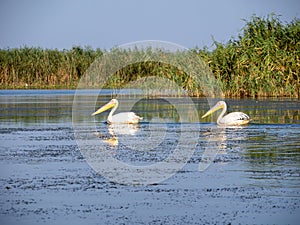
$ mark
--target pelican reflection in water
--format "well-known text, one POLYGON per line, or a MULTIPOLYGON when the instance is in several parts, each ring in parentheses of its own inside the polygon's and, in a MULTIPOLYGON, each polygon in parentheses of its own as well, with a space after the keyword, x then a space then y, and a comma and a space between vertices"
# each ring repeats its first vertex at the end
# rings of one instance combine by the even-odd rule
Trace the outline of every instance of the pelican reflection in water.
POLYGON ((202 116, 202 118, 206 117, 216 111, 220 109, 223 109, 217 120, 217 124, 223 126, 236 126, 248 124, 250 121, 250 117, 246 114, 242 112, 233 112, 228 114, 224 116, 227 110, 227 106, 225 102, 223 101, 219 101, 218 103, 202 116))
POLYGON ((97 132, 93 133, 103 141, 103 142, 108 144, 113 147, 118 146, 119 142, 119 139, 123 140, 123 141, 127 139, 129 135, 130 136, 135 136, 136 134, 139 130, 139 125, 137 124, 107 124, 108 134, 97 132))
POLYGON ((123 124, 134 124, 139 123, 139 121, 143 119, 143 118, 137 115, 133 112, 124 112, 113 115, 113 114, 116 110, 119 104, 118 100, 116 99, 112 99, 112 100, 92 114, 92 116, 96 115, 105 111, 111 108, 113 108, 112 109, 109 114, 107 119, 107 123, 110 124, 116 123, 123 124))

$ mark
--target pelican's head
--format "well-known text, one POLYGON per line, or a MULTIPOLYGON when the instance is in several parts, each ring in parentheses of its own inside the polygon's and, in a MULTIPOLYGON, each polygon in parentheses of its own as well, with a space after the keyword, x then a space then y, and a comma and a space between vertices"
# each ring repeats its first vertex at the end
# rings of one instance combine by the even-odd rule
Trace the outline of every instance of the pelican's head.
POLYGON ((227 104, 223 101, 219 101, 218 103, 217 101, 217 104, 204 114, 201 118, 204 118, 216 111, 225 107, 226 105, 227 104))
POLYGON ((92 116, 99 114, 117 105, 118 103, 117 99, 113 99, 105 105, 103 106, 93 113, 92 112, 92 116))

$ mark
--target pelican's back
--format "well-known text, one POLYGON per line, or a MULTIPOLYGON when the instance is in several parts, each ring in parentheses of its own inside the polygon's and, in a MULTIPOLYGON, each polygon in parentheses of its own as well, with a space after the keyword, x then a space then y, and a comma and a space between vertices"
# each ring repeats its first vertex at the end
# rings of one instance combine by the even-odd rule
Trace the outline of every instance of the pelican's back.
POLYGON ((246 114, 242 112, 233 112, 226 115, 219 121, 218 122, 219 125, 230 125, 228 126, 235 125, 244 125, 249 123, 250 121, 250 117, 246 114))
POLYGON ((109 123, 126 123, 131 124, 140 123, 138 122, 144 118, 138 116, 133 112, 121 112, 123 113, 119 113, 112 116, 112 121, 106 121, 109 123))

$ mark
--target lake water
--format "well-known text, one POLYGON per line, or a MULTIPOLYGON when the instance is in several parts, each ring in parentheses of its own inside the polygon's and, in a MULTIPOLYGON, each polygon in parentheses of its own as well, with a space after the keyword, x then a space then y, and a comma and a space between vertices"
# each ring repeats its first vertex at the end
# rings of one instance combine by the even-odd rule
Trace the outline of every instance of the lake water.
MULTIPOLYGON (((247 113, 253 119, 249 126, 220 128, 215 124, 216 116, 200 120, 201 115, 210 107, 205 98, 193 98, 191 104, 179 98, 141 99, 137 101, 126 96, 120 97, 120 110, 132 110, 145 119, 138 126, 116 127, 108 126, 105 122, 107 113, 94 117, 90 116, 94 109, 95 92, 91 91, 82 94, 78 107, 82 104, 82 108, 74 113, 80 116, 74 120, 73 100, 75 92, 66 90, 29 90, 9 91, 1 90, 0 98, 0 224, 230 224, 298 224, 300 220, 300 101, 296 99, 275 98, 257 99, 226 99, 230 111, 241 111, 247 113), (176 153, 176 148, 179 152, 175 170, 160 168, 156 174, 149 174, 145 168, 163 161, 176 153), (139 171, 111 169, 105 160, 96 165, 92 163, 106 155, 139 171), (97 151, 88 152, 82 141, 91 137, 96 143, 97 151), (78 132, 78 121, 82 121, 84 132, 78 132), (198 109, 195 115, 193 108, 198 109), (112 170, 103 173, 107 168, 112 170)), ((101 92, 97 99, 96 107, 104 104, 111 98, 109 90, 101 92)))

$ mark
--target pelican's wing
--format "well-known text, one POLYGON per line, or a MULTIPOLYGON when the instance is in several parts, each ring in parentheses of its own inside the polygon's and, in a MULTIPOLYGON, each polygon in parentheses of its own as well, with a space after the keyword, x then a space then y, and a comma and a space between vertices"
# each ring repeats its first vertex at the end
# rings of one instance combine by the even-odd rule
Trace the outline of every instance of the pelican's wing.
POLYGON ((108 122, 113 123, 127 123, 132 124, 137 123, 144 118, 138 116, 133 112, 123 112, 112 116, 112 121, 108 121, 108 122))
POLYGON ((232 112, 223 117, 220 122, 221 125, 242 125, 246 124, 250 122, 250 118, 247 114, 240 112, 232 112))

